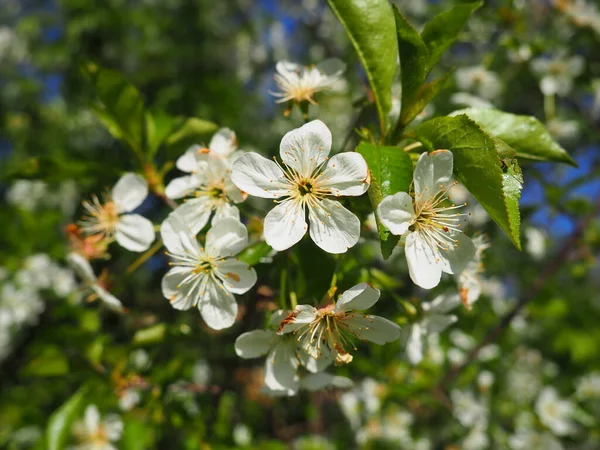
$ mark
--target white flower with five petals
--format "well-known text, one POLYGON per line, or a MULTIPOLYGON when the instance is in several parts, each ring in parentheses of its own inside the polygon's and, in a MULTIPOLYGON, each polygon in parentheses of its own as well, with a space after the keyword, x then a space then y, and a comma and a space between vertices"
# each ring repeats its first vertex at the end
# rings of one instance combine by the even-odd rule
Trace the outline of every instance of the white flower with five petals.
POLYGON ((175 215, 190 226, 193 233, 197 234, 207 223, 214 210, 215 214, 212 220, 213 224, 226 217, 240 218, 238 208, 234 205, 244 201, 247 195, 239 190, 231 181, 231 163, 244 152, 237 150, 237 140, 234 132, 226 128, 222 128, 213 137, 207 149, 197 145, 193 146, 177 160, 176 167, 182 171, 190 174, 172 180, 167 186, 165 192, 168 198, 175 199, 190 197, 175 210, 175 215))
POLYGON ((232 180, 239 189, 257 197, 276 199, 279 204, 268 213, 264 222, 264 234, 267 243, 276 250, 281 251, 289 248, 301 240, 308 228, 312 239, 320 248, 330 253, 343 253, 356 244, 360 234, 360 220, 337 201, 331 200, 326 196, 360 196, 368 189, 370 180, 368 168, 364 158, 358 153, 340 153, 328 159, 332 141, 331 132, 323 122, 316 120, 286 134, 283 138, 280 147, 280 154, 284 167, 255 153, 246 153, 233 163, 232 180), (306 209, 308 213, 309 228, 305 219, 306 209))
POLYGON ((344 63, 336 59, 328 59, 317 65, 306 67, 287 61, 281 61, 277 63, 274 79, 280 91, 270 93, 277 98, 276 103, 283 103, 288 101, 303 102, 305 101, 315 105, 314 96, 315 93, 331 88, 333 84, 339 80, 346 67, 344 63))
POLYGON ((116 450, 117 448, 114 444, 120 439, 123 432, 123 423, 120 417, 114 414, 108 414, 102 421, 99 411, 95 405, 91 405, 86 408, 83 421, 75 423, 73 430, 75 435, 81 443, 73 448, 77 450, 116 450))
POLYGON ((248 234, 244 225, 234 218, 225 218, 207 232, 205 247, 201 247, 188 226, 172 214, 161 224, 161 235, 169 256, 174 260, 170 263, 172 267, 162 279, 162 292, 176 310, 185 310, 197 306, 206 324, 213 329, 222 329, 230 327, 235 321, 237 315, 238 307, 233 294, 244 294, 258 281, 255 270, 247 264, 232 257, 248 245, 248 234))
POLYGON ((475 255, 475 248, 473 242, 461 232, 459 222, 461 214, 454 211, 461 206, 446 205, 453 169, 453 157, 451 152, 446 150, 438 150, 431 153, 422 153, 416 165, 413 178, 415 195, 414 200, 408 193, 400 192, 384 198, 377 208, 377 213, 382 223, 395 235, 406 235, 405 253, 411 278, 415 284, 425 289, 431 289, 439 284, 442 272, 453 274, 459 274, 475 255))
POLYGON ((299 387, 298 369, 301 363, 310 373, 316 373, 325 369, 333 361, 323 358, 316 360, 303 352, 298 352, 298 342, 292 335, 278 335, 276 331, 283 319, 288 315, 289 311, 279 310, 272 315, 269 321, 269 330, 255 330, 244 333, 236 339, 235 348, 237 355, 246 359, 255 358, 266 355, 264 384, 271 391, 280 391, 290 395, 295 394, 299 387))
POLYGON ((356 338, 363 341, 369 341, 381 345, 398 339, 400 335, 400 326, 382 317, 363 314, 355 311, 368 309, 378 301, 380 292, 367 283, 361 283, 342 293, 337 302, 318 309, 309 305, 298 305, 291 314, 282 321, 277 334, 284 334, 293 333, 297 338, 301 348, 309 355, 316 359, 324 358, 333 360, 338 364, 345 364, 351 361, 352 357, 346 349, 347 346, 355 347, 351 339, 356 338))
POLYGON ((154 228, 152 222, 139 214, 130 214, 133 210, 140 206, 148 194, 148 186, 146 181, 142 176, 132 173, 126 173, 119 180, 108 195, 101 201, 97 196, 93 196, 91 202, 85 201, 83 205, 89 215, 82 217, 81 225, 82 231, 89 235, 101 235, 109 241, 115 240, 123 247, 130 251, 139 252, 147 250, 155 238, 154 228))

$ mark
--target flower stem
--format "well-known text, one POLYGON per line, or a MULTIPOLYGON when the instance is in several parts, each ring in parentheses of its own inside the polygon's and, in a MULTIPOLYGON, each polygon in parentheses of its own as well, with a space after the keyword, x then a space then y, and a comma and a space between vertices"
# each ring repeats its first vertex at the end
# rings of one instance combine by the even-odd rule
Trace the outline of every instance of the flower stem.
POLYGON ((162 248, 163 244, 162 240, 158 239, 152 247, 151 247, 144 253, 126 269, 126 274, 131 274, 136 270, 145 262, 159 250, 162 248))
POLYGON ((544 95, 544 112, 546 121, 550 121, 550 120, 554 119, 556 112, 555 98, 554 94, 550 94, 552 95, 544 95))
POLYGON ((284 310, 286 309, 286 294, 287 272, 287 268, 286 266, 282 268, 280 276, 280 290, 279 294, 280 298, 280 308, 284 310))
POLYGON ((408 152, 416 148, 422 147, 424 145, 420 142, 415 142, 411 144, 410 144, 403 148, 403 150, 404 152, 408 152))

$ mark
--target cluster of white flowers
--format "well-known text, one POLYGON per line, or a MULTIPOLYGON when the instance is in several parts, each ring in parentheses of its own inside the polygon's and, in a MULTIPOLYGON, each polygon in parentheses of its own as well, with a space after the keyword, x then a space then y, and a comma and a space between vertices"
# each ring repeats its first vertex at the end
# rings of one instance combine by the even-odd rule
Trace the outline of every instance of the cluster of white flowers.
POLYGON ((13 182, 7 191, 6 195, 6 199, 8 203, 20 209, 33 212, 43 209, 59 209, 66 216, 70 216, 74 213, 79 194, 75 180, 67 180, 62 182, 55 188, 41 180, 33 180, 21 179, 13 182))
POLYGON ((549 96, 553 95, 564 96, 568 95, 572 89, 574 79, 583 73, 585 66, 585 61, 583 57, 578 55, 572 56, 568 56, 564 51, 560 51, 551 56, 545 56, 537 58, 531 61, 531 67, 533 72, 540 80, 540 88, 543 94, 549 96))
POLYGON ((473 93, 479 97, 488 101, 496 99, 500 94, 502 90, 502 84, 500 78, 496 73, 489 70, 482 66, 458 68, 455 75, 458 88, 464 91, 473 93))
POLYGON ((14 338, 23 327, 37 324, 39 316, 45 309, 44 294, 49 293, 62 298, 74 293, 76 286, 74 275, 71 271, 52 260, 49 255, 41 253, 32 255, 24 259, 18 271, 11 275, 6 269, 0 270, 0 361, 11 353, 14 338))
POLYGON ((73 433, 80 444, 70 448, 73 450, 117 450, 117 444, 120 439, 123 432, 124 425, 120 417, 114 414, 110 414, 102 418, 98 409, 95 405, 89 405, 85 411, 83 420, 75 423, 73 427, 73 433))

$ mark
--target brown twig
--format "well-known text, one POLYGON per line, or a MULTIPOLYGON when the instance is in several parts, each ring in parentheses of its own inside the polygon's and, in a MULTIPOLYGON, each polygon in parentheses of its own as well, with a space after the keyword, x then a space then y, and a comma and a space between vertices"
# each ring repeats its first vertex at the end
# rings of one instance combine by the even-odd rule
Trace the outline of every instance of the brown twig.
POLYGON ((476 347, 472 349, 464 363, 452 367, 445 375, 433 391, 433 395, 447 406, 451 406, 446 393, 447 387, 475 360, 482 348, 495 341, 504 330, 526 305, 535 298, 547 280, 555 274, 563 265, 567 259, 593 218, 597 217, 600 212, 600 198, 596 204, 595 211, 579 222, 576 228, 568 239, 565 240, 556 255, 541 273, 535 281, 528 292, 523 296, 519 300, 513 309, 502 317, 500 321, 492 328, 488 332, 484 338, 476 347))

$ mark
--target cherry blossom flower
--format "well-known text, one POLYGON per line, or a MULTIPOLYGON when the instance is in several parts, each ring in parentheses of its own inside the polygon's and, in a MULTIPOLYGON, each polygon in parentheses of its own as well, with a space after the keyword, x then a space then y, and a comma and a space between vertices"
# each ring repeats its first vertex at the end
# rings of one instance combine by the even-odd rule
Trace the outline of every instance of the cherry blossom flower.
POLYGON ((426 302, 422 303, 423 314, 420 320, 411 324, 410 327, 404 329, 403 336, 406 343, 406 350, 408 359, 412 365, 420 364, 426 350, 427 340, 428 336, 432 334, 436 334, 441 332, 457 321, 457 317, 448 313, 460 304, 460 297, 456 294, 442 294, 430 302, 426 302))
POLYGON ((406 235, 405 253, 411 278, 415 284, 425 289, 431 289, 439 284, 442 272, 453 274, 459 274, 475 255, 475 247, 472 241, 461 232, 459 223, 461 214, 454 212, 463 205, 446 205, 448 198, 448 191, 452 186, 453 157, 451 152, 446 150, 438 150, 431 153, 423 153, 418 160, 414 173, 414 199, 407 193, 401 192, 385 197, 377 209, 377 214, 384 225, 395 235, 406 235))
POLYGON ((182 221, 189 225, 193 233, 197 234, 207 223, 214 210, 215 214, 212 220, 213 224, 225 217, 232 217, 240 219, 239 210, 233 205, 244 201, 247 195, 239 190, 231 181, 231 163, 244 152, 237 149, 237 140, 234 131, 222 127, 212 138, 208 148, 204 148, 198 145, 193 146, 177 160, 176 165, 178 169, 189 174, 172 180, 166 187, 165 194, 172 199, 191 197, 175 210, 175 214, 182 221))
POLYGON ((298 305, 290 315, 283 320, 278 330, 278 335, 293 333, 297 338, 301 348, 312 357, 318 360, 322 358, 333 359, 336 364, 345 364, 351 362, 352 356, 345 348, 349 346, 355 348, 351 341, 353 337, 363 341, 370 341, 380 345, 397 340, 400 335, 400 326, 382 317, 361 314, 355 311, 368 309, 376 303, 379 298, 380 292, 367 283, 361 283, 342 293, 337 302, 318 309, 309 305, 298 305))
POLYGON ((197 306, 206 324, 213 329, 229 328, 235 321, 237 315, 238 307, 233 294, 244 294, 256 283, 257 277, 255 270, 247 264, 232 257, 248 245, 248 235, 245 226, 233 218, 225 218, 207 232, 205 247, 201 247, 189 227, 172 214, 161 224, 161 235, 169 256, 174 260, 170 263, 172 267, 162 280, 162 292, 176 310, 185 310, 197 306))
POLYGON ((455 75, 457 84, 460 89, 464 91, 474 92, 477 96, 487 100, 492 100, 498 97, 502 89, 502 84, 499 76, 494 72, 488 70, 482 66, 475 66, 471 67, 466 67, 458 69, 455 75))
POLYGON ((282 103, 290 101, 299 102, 308 102, 312 104, 316 104, 314 97, 315 93, 331 88, 334 83, 339 80, 346 67, 344 63, 336 59, 328 59, 317 65, 307 67, 286 61, 281 61, 277 63, 274 79, 280 91, 270 93, 277 98, 276 103, 282 103))
POLYGON ((73 430, 74 434, 81 443, 74 448, 77 450, 117 450, 117 447, 113 444, 119 441, 123 432, 123 423, 120 417, 114 414, 109 414, 102 421, 99 411, 95 405, 89 405, 86 409, 84 415, 84 420, 76 423, 73 430))
POLYGON ((474 257, 459 274, 455 274, 455 278, 457 282, 459 294, 464 305, 469 309, 474 302, 478 300, 482 292, 483 288, 481 280, 481 275, 484 270, 482 259, 483 253, 490 245, 488 239, 483 235, 478 235, 472 239, 475 249, 475 253, 474 257))
POLYGON ((237 338, 235 344, 236 354, 242 358, 249 359, 267 355, 265 363, 265 386, 271 391, 285 391, 287 395, 294 395, 299 387, 300 379, 298 375, 298 369, 301 364, 310 372, 315 373, 323 370, 333 361, 325 358, 315 359, 303 352, 298 352, 298 342, 292 335, 278 335, 276 331, 284 318, 288 315, 289 311, 279 310, 272 315, 269 321, 269 329, 263 330, 255 330, 244 333, 237 338))
POLYGON ((564 51, 560 51, 550 57, 540 57, 532 60, 531 67, 534 74, 540 78, 540 89, 544 95, 554 95, 565 96, 569 94, 573 87, 574 78, 582 74, 585 68, 585 60, 581 55, 570 56, 564 51))
POLYGON ((556 436, 564 436, 574 432, 574 425, 570 418, 574 411, 574 404, 568 400, 563 400, 559 398, 556 390, 552 387, 544 387, 541 391, 535 405, 535 410, 541 422, 551 430, 556 436))
POLYGON ((90 302, 99 299, 106 307, 114 311, 119 312, 123 311, 124 309, 121 301, 105 289, 101 280, 97 278, 90 263, 81 255, 72 251, 66 258, 67 262, 80 279, 81 279, 84 290, 88 290, 90 293, 86 300, 90 302))
POLYGON ((139 175, 132 173, 127 173, 120 178, 109 194, 101 201, 97 196, 93 196, 91 201, 85 201, 83 205, 88 215, 83 217, 81 224, 82 231, 88 235, 101 235, 105 240, 110 241, 116 240, 120 245, 130 251, 139 252, 147 250, 155 238, 154 228, 152 222, 138 214, 129 213, 140 206, 148 194, 148 186, 146 180, 139 175))
POLYGON ((323 122, 316 120, 286 134, 281 141, 280 152, 284 167, 255 153, 246 153, 233 163, 232 180, 239 189, 257 197, 277 199, 278 205, 267 214, 264 223, 264 234, 267 243, 276 250, 281 251, 289 248, 301 240, 308 228, 312 239, 320 248, 330 253, 343 253, 356 244, 360 234, 360 220, 337 201, 326 198, 330 196, 360 196, 368 189, 370 181, 368 167, 363 157, 357 153, 340 153, 328 159, 332 141, 331 132, 323 122), (310 228, 305 219, 307 209, 310 228))

